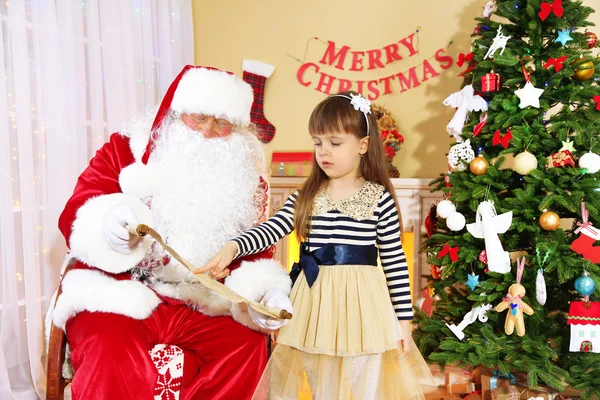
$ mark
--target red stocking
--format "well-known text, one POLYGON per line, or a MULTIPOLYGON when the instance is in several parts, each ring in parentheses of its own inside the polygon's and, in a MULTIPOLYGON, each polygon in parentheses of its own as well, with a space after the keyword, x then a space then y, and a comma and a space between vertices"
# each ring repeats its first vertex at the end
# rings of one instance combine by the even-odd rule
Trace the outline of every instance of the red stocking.
POLYGON ((251 122, 255 124, 258 128, 258 138, 264 143, 268 143, 273 139, 276 129, 266 118, 264 114, 264 91, 267 78, 271 76, 275 69, 274 66, 255 60, 243 59, 243 80, 252 86, 254 93, 254 99, 251 111, 251 122))
POLYGON ((577 239, 571 243, 571 249, 581 255, 586 259, 590 261, 595 264, 600 263, 600 246, 594 246, 595 242, 600 239, 600 231, 590 226, 589 226, 581 230, 581 233, 577 239))

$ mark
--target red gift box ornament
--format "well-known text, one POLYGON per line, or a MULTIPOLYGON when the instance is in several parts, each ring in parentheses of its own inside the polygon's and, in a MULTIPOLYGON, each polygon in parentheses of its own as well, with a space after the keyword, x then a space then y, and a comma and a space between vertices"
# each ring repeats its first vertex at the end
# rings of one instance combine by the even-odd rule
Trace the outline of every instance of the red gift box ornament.
POLYGON ((482 92, 495 92, 500 91, 501 87, 501 81, 502 79, 500 75, 496 73, 492 70, 491 72, 486 74, 481 77, 481 82, 482 92))
POLYGON ((569 150, 563 150, 552 154, 552 162, 554 167, 563 167, 568 166, 575 167, 575 165, 573 157, 569 150))

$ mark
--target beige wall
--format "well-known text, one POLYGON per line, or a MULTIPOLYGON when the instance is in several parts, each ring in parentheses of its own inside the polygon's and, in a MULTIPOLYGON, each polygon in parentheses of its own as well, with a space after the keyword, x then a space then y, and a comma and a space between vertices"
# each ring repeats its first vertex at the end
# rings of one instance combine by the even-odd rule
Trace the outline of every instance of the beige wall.
MULTIPOLYGON (((276 66, 276 71, 267 83, 265 101, 265 115, 277 128, 275 138, 266 146, 268 161, 273 150, 307 150, 313 147, 307 132, 307 122, 312 109, 326 95, 315 90, 316 82, 306 88, 296 81, 296 73, 301 64, 285 54, 290 53, 298 58, 303 59, 307 40, 312 36, 336 42, 339 47, 346 45, 357 51, 379 48, 395 43, 409 35, 420 25, 419 54, 410 57, 401 45, 399 53, 405 57, 377 71, 354 72, 337 70, 332 66, 321 66, 322 71, 338 77, 352 80, 381 78, 417 67, 417 75, 421 75, 421 63, 453 40, 448 52, 455 61, 460 52, 469 52, 469 36, 475 25, 474 17, 479 16, 486 0, 327 0, 251 0, 193 0, 195 43, 195 60, 197 65, 210 65, 241 74, 241 65, 244 58, 260 60, 276 66)), ((394 115, 406 142, 394 161, 403 177, 431 178, 436 176, 446 168, 445 154, 451 141, 445 130, 445 126, 453 114, 453 110, 440 104, 444 98, 461 87, 461 79, 456 75, 462 70, 455 65, 444 71, 434 59, 430 62, 439 74, 416 87, 401 94, 398 82, 392 83, 393 93, 379 97, 375 102, 386 106, 394 115)), ((327 48, 323 43, 311 41, 305 60, 318 63, 327 48)), ((600 9, 600 0, 584 0, 584 4, 600 9)), ((600 25, 600 14, 594 14, 591 20, 600 25)), ((307 73, 306 78, 317 79, 315 73, 307 73)), ((345 64, 346 69, 350 68, 351 60, 349 56, 345 64)), ((600 35, 600 27, 595 31, 600 35)))

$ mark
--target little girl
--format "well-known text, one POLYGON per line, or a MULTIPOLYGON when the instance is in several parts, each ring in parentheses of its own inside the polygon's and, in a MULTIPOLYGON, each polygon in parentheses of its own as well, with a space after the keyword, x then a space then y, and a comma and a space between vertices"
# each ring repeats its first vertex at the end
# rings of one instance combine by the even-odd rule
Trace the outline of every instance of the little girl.
POLYGON ((231 241, 205 266, 196 272, 211 272, 219 278, 228 273, 226 268, 235 258, 256 253, 268 248, 294 230, 301 239, 300 262, 294 265, 290 275, 295 282, 290 296, 294 313, 292 320, 278 332, 277 345, 255 394, 256 399, 286 399, 311 398, 316 400, 409 399, 422 399, 424 392, 436 389, 428 367, 412 341, 410 322, 413 316, 406 259, 400 239, 400 222, 398 206, 387 170, 383 147, 376 120, 371 112, 369 101, 351 91, 326 97, 313 111, 309 123, 309 132, 314 142, 315 156, 312 172, 300 189, 290 196, 285 204, 272 218, 231 241), (378 255, 384 272, 377 267, 378 255))

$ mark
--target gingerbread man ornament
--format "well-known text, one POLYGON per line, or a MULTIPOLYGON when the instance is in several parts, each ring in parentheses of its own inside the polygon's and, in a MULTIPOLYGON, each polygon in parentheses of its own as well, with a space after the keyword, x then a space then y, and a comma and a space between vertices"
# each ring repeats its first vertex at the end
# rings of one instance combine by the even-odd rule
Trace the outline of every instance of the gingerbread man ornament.
POLYGON ((525 257, 522 257, 520 261, 517 261, 517 279, 516 283, 510 286, 507 294, 503 301, 496 306, 495 309, 498 313, 508 309, 509 311, 506 317, 505 326, 505 333, 509 335, 513 334, 516 325, 517 336, 524 336, 526 332, 524 322, 524 313, 528 315, 533 315, 534 311, 530 306, 522 301, 522 297, 526 294, 526 290, 520 283, 525 263, 525 257))

